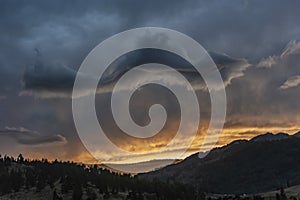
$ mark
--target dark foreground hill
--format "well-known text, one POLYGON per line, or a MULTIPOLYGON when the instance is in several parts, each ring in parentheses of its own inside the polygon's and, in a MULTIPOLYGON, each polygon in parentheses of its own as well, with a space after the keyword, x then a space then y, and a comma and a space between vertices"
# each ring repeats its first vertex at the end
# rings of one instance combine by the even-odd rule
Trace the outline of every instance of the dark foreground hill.
MULTIPOLYGON (((68 199, 90 199, 173 199, 205 199, 204 193, 211 194, 206 199, 221 199, 225 200, 242 198, 230 198, 224 194, 231 194, 258 193, 272 191, 296 185, 300 185, 300 134, 290 136, 282 133, 275 135, 269 133, 254 138, 250 141, 239 140, 220 148, 213 149, 205 158, 199 159, 197 154, 190 156, 180 163, 168 166, 156 171, 136 176, 111 172, 98 166, 89 166, 82 164, 67 162, 40 160, 26 160, 21 155, 16 159, 6 156, 0 158, 0 199, 6 200, 19 199, 47 199, 51 200, 68 199), (218 196, 214 194, 223 194, 218 196)), ((278 200, 288 200, 282 194, 278 200)), ((259 196, 253 196, 253 200, 262 200, 259 196)), ((275 192, 270 195, 275 199, 275 192)), ((251 199, 245 196, 241 199, 251 199)))
POLYGON ((282 133, 275 135, 269 133, 256 137, 249 141, 245 140, 239 140, 220 148, 213 149, 205 158, 199 159, 198 154, 194 154, 178 164, 171 165, 156 171, 145 174, 140 174, 139 176, 146 179, 158 179, 170 183, 175 182, 188 183, 207 192, 223 194, 233 194, 256 193, 275 190, 281 187, 289 187, 295 185, 300 184, 300 142, 299 133, 292 136, 282 133))
POLYGON ((155 180, 153 181, 141 180, 128 174, 115 173, 101 168, 97 165, 91 166, 69 162, 58 162, 60 161, 49 162, 45 159, 41 160, 25 160, 21 155, 16 159, 6 156, 0 158, 0 200, 28 199, 31 200, 39 199, 46 200, 78 200, 115 199, 130 199, 134 200, 149 199, 195 199, 196 192, 192 186, 181 184, 169 184, 155 180))

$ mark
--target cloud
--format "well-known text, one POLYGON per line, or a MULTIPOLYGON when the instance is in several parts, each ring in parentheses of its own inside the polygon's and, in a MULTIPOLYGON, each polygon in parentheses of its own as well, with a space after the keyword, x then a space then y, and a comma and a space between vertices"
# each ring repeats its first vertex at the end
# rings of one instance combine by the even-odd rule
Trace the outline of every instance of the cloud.
POLYGON ((284 84, 280 86, 279 89, 284 90, 289 88, 296 87, 300 85, 300 75, 295 75, 297 76, 293 76, 289 78, 283 83, 284 84))
POLYGON ((260 67, 264 67, 269 68, 273 66, 278 63, 287 58, 287 59, 292 55, 296 55, 300 53, 300 42, 296 41, 297 40, 292 40, 287 44, 285 48, 280 55, 276 55, 270 56, 266 58, 261 59, 257 65, 255 66, 260 67))
MULTIPOLYGON (((164 52, 157 52, 154 50, 149 50, 151 51, 133 53, 120 57, 108 67, 100 81, 102 87, 98 88, 97 92, 102 93, 111 92, 115 83, 121 77, 127 72, 136 66, 148 62, 155 62, 165 64, 171 66, 186 77, 194 87, 202 90, 206 88, 206 87, 201 77, 198 73, 195 68, 191 67, 186 61, 171 54, 164 52)), ((72 93, 73 85, 76 75, 76 71, 62 65, 50 66, 46 66, 39 60, 34 66, 27 68, 23 76, 23 88, 19 95, 30 95, 42 98, 64 98, 71 97, 72 93)), ((238 78, 244 75, 244 71, 251 65, 244 59, 239 59, 233 58, 227 55, 213 52, 209 52, 212 58, 218 67, 224 82, 225 86, 229 85, 233 79, 238 78)), ((170 76, 165 76, 163 81, 171 83, 175 85, 180 84, 170 73, 170 76)), ((131 77, 130 83, 126 84, 126 87, 138 83, 143 76, 131 77)), ((97 79, 92 75, 88 75, 80 74, 78 75, 88 79, 97 79)), ((86 87, 81 89, 83 95, 88 93, 91 89, 86 87)), ((123 88, 124 91, 129 88, 123 88)))
POLYGON ((67 141, 65 137, 59 134, 55 135, 41 135, 39 132, 27 129, 22 127, 18 128, 12 127, 6 127, 2 130, 0 130, 0 136, 7 136, 12 138, 16 140, 17 143, 25 145, 38 145, 45 144, 62 143, 66 143, 66 141, 67 141))
POLYGON ((227 88, 228 105, 227 110, 227 117, 226 122, 231 121, 238 122, 245 125, 250 124, 255 127, 258 126, 267 126, 270 124, 282 123, 282 125, 290 126, 299 123, 299 113, 297 112, 300 108, 299 103, 295 100, 299 98, 299 93, 294 90, 286 90, 291 87, 295 87, 299 85, 299 78, 300 70, 299 66, 300 58, 298 48, 299 42, 295 41, 291 41, 286 44, 285 48, 277 50, 278 54, 269 56, 271 62, 264 62, 267 63, 271 63, 270 68, 267 64, 263 68, 261 62, 267 59, 263 59, 252 67, 248 68, 243 77, 236 80, 236 83, 227 88))
POLYGON ((277 76, 272 79, 278 78, 282 79, 287 76, 288 76, 285 80, 283 84, 282 84, 277 88, 280 90, 285 90, 289 88, 296 87, 300 84, 300 78, 298 65, 299 61, 300 49, 300 42, 296 40, 291 40, 286 46, 280 55, 275 55, 267 57, 269 58, 264 59, 264 57, 256 66, 258 67, 273 68, 275 69, 270 69, 272 74, 276 75, 277 76))
POLYGON ((268 68, 272 67, 272 65, 276 64, 277 57, 275 56, 270 56, 267 58, 263 58, 257 65, 257 67, 264 67, 268 68))
MULTIPOLYGON (((155 0, 149 2, 134 0, 131 5, 123 1, 92 1, 88 3, 79 0, 70 5, 57 1, 47 3, 33 0, 24 2, 6 1, 0 8, 0 26, 6 28, 0 29, 0 95, 7 96, 7 100, 1 100, 0 109, 0 127, 10 124, 25 124, 29 127, 38 127, 41 133, 48 132, 61 132, 68 136, 68 144, 52 149, 45 148, 43 157, 51 154, 52 158, 67 159, 81 155, 84 148, 76 135, 76 130, 73 123, 70 99, 74 77, 82 61, 93 48, 102 41, 119 32, 136 27, 153 26, 170 28, 184 33, 190 36, 210 51, 226 53, 229 58, 244 58, 244 64, 233 63, 221 66, 222 77, 227 86, 228 110, 227 121, 241 122, 241 126, 251 124, 247 128, 258 125, 263 126, 277 122, 282 122, 282 127, 300 123, 299 111, 300 107, 298 100, 300 95, 293 89, 281 90, 277 89, 289 78, 300 74, 298 49, 300 32, 299 23, 300 14, 299 10, 300 1, 287 2, 283 3, 279 0, 227 1, 201 1, 191 0, 187 1, 155 0), (34 57, 33 48, 39 48, 43 54, 43 67, 39 67, 40 63, 32 64, 34 57), (33 67, 26 68, 33 65, 37 66, 37 70, 33 67), (22 96, 15 96, 21 91, 22 96), (31 98, 28 94, 39 98, 31 98), (247 63, 253 64, 246 68, 247 63)), ((200 90, 202 108, 209 110, 209 101, 204 101, 202 95, 209 96, 200 90)), ((7 146, 7 152, 12 151, 10 145, 6 140, 0 140, 1 151, 7 146)), ((184 74, 192 80, 197 80, 193 72, 181 69, 184 74)), ((23 152, 31 152, 27 145, 23 152)), ((125 72, 117 71, 116 75, 121 75, 125 72)), ((144 111, 140 118, 148 115, 144 111)), ((201 118, 209 116, 201 113, 201 118)), ((98 110, 104 110, 100 105, 98 110)), ((165 98, 167 102, 171 98, 165 98)), ((105 106, 110 107, 109 103, 105 106)))
POLYGON ((27 94, 28 95, 35 95, 36 93, 40 93, 40 96, 45 98, 56 97, 65 97, 69 96, 76 76, 76 72, 70 68, 58 64, 50 67, 44 65, 39 59, 33 66, 26 69, 22 81, 23 85, 23 89, 20 94, 23 95, 27 94))
POLYGON ((285 49, 280 56, 281 58, 286 57, 290 55, 296 54, 300 54, 300 42, 296 41, 297 40, 293 40, 291 41, 290 41, 287 45, 285 49))
POLYGON ((212 57, 212 58, 218 67, 219 69, 225 85, 226 86, 230 84, 231 84, 232 80, 243 76, 244 74, 244 72, 250 65, 246 59, 237 59, 229 56, 225 54, 219 54, 212 52, 210 52, 210 54, 212 57))

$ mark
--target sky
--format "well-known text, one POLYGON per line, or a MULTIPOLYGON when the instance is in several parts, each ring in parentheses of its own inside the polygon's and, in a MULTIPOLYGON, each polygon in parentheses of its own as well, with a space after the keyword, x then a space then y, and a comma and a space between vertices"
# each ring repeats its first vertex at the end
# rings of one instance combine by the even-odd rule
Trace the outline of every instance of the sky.
MULTIPOLYGON (((31 1, 0 1, 0 154, 15 155, 21 152, 26 157, 55 159, 91 163, 96 161, 83 145, 76 131, 72 114, 72 90, 77 71, 87 54, 102 41, 115 34, 129 29, 149 26, 169 28, 186 34, 201 44, 209 53, 220 70, 226 88, 227 110, 225 125, 217 146, 224 145, 236 139, 249 139, 256 135, 268 132, 285 132, 291 134, 300 131, 300 106, 299 102, 300 92, 300 39, 299 12, 300 2, 293 0, 284 1, 274 0, 235 1, 231 0, 193 1, 156 0, 148 1, 81 1, 63 2, 57 1, 47 2, 31 1)), ((165 145, 172 137, 171 132, 178 128, 178 105, 171 93, 160 88, 148 88, 151 94, 147 98, 143 97, 144 88, 138 93, 132 109, 133 117, 138 124, 145 125, 149 119, 147 115, 147 108, 154 103, 158 102, 167 107, 169 117, 163 135, 147 142, 136 140, 129 141, 122 138, 109 110, 109 97, 111 85, 100 84, 96 99, 96 111, 104 117, 98 119, 116 143, 126 150, 139 152, 130 156, 101 151, 101 143, 96 153, 106 162, 127 163, 172 157, 173 153, 187 146, 184 139, 176 141, 176 147, 160 151, 160 147, 165 145)), ((197 152, 203 139, 210 116, 210 104, 208 92, 203 90, 201 77, 183 68, 176 69, 188 78, 197 87, 197 95, 200 100, 201 117, 198 137, 197 135, 185 156, 197 152)), ((110 67, 102 81, 107 81, 113 85, 118 77, 122 76, 132 65, 144 62, 148 55, 146 51, 131 53, 117 60, 110 67)), ((163 60, 176 67, 181 61, 164 52, 155 52, 159 60, 163 60)))

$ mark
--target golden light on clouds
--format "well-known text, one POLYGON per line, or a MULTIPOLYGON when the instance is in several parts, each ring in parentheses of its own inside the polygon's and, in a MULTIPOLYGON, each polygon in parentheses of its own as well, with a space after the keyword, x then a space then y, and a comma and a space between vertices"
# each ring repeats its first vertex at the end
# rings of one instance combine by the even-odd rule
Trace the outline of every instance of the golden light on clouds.
MULTIPOLYGON (((134 163, 143 162, 151 160, 168 159, 174 159, 173 155, 174 155, 180 150, 184 148, 187 144, 188 138, 182 138, 174 142, 177 145, 161 151, 161 147, 167 145, 167 140, 164 141, 162 137, 161 140, 154 141, 141 143, 131 143, 127 148, 132 148, 133 144, 136 144, 135 148, 139 150, 139 152, 133 155, 131 154, 118 155, 111 151, 110 154, 105 154, 99 147, 99 151, 95 153, 108 163, 120 164, 129 163, 134 163)), ((275 126, 273 127, 228 127, 224 128, 219 138, 218 143, 213 146, 215 147, 219 147, 227 144, 235 140, 243 139, 248 140, 258 135, 270 132, 274 133, 283 132, 290 134, 294 134, 300 130, 300 126, 283 127, 275 126)), ((202 144, 204 139, 206 128, 201 128, 198 135, 194 138, 193 142, 188 150, 182 155, 181 160, 188 156, 195 153, 199 152, 200 147, 202 144)), ((85 163, 97 163, 96 159, 95 159, 88 153, 85 151, 73 160, 85 163)))

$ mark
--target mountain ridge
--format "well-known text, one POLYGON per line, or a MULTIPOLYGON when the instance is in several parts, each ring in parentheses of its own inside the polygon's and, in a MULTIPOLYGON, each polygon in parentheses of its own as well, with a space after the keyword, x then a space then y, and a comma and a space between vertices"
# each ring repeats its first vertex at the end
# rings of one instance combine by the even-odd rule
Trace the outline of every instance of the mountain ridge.
POLYGON ((222 147, 215 148, 205 157, 201 159, 198 157, 198 153, 192 155, 188 157, 181 162, 177 164, 170 165, 156 171, 143 174, 139 174, 139 177, 147 179, 156 179, 167 182, 178 182, 191 184, 200 187, 206 192, 219 193, 234 193, 238 194, 263 192, 277 189, 281 187, 285 187, 300 184, 300 134, 298 132, 292 135, 288 135, 284 133, 280 133, 276 134, 268 133, 255 137, 249 140, 240 140, 234 141, 222 147))

